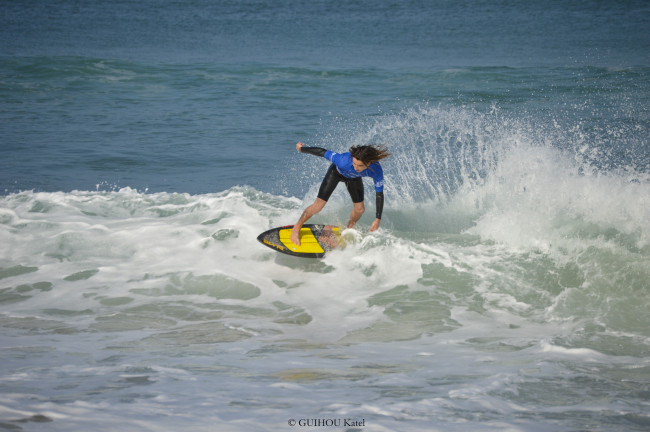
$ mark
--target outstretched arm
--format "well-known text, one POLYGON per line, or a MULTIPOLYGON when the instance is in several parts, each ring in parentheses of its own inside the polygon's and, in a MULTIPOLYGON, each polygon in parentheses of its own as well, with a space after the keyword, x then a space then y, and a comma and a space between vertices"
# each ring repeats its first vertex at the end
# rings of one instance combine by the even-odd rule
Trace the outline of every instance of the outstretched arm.
POLYGON ((379 228, 380 225, 384 202, 384 196, 383 192, 376 192, 376 219, 372 224, 369 230, 370 232, 375 231, 379 228))
POLYGON ((317 156, 324 156, 326 152, 326 149, 321 148, 317 147, 307 147, 302 143, 300 142, 296 144, 296 148, 299 152, 311 154, 317 156))

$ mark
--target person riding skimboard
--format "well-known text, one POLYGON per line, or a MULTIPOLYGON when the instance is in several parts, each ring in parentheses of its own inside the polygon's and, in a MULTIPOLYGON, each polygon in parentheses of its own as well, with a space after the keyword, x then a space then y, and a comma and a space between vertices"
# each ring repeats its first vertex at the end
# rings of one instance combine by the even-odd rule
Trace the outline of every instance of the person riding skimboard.
POLYGON ((364 201, 364 192, 362 177, 372 177, 376 194, 376 217, 369 230, 376 231, 380 226, 384 203, 384 177, 382 168, 379 161, 391 155, 384 146, 364 145, 354 146, 344 153, 337 153, 318 147, 308 147, 300 142, 295 145, 298 152, 323 157, 332 162, 322 182, 315 202, 306 208, 292 229, 291 240, 295 245, 300 245, 300 230, 305 222, 322 210, 333 192, 340 182, 344 182, 353 202, 353 207, 347 227, 352 228, 365 212, 364 201))

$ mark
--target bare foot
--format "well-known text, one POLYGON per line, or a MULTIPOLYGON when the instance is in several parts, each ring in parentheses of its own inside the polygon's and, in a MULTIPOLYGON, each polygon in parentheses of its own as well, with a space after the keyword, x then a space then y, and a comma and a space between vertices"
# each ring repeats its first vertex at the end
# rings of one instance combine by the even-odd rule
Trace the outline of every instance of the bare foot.
POLYGON ((291 236, 290 238, 292 243, 293 243, 298 246, 300 246, 300 229, 301 227, 294 226, 294 227, 292 230, 291 236))

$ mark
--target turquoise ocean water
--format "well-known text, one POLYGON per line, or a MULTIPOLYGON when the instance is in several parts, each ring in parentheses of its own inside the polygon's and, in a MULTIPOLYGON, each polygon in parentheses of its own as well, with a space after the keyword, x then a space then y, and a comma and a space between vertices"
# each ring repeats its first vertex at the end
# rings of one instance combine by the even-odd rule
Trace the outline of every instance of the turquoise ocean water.
MULTIPOLYGON (((650 34, 650 5, 645 1, 208 1, 7 1, 0 1, 0 430, 51 431, 646 431, 650 426, 650 34), (361 143, 386 143, 393 155, 385 161, 386 203, 380 232, 366 233, 375 212, 370 182, 366 182, 367 213, 355 229, 343 232, 349 246, 317 261, 279 255, 254 240, 263 229, 293 223, 315 196, 328 162, 295 152, 296 141, 340 151, 361 143)), ((351 205, 342 187, 313 222, 346 224, 351 205)))

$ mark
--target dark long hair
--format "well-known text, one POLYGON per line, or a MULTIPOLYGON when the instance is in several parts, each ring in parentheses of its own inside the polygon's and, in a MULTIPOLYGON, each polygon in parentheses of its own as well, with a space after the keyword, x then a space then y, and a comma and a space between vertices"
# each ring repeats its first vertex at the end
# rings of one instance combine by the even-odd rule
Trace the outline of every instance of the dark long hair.
POLYGON ((361 161, 367 165, 369 165, 374 162, 377 162, 391 155, 388 150, 385 146, 365 145, 360 145, 358 146, 354 146, 350 148, 350 154, 355 158, 361 161))

